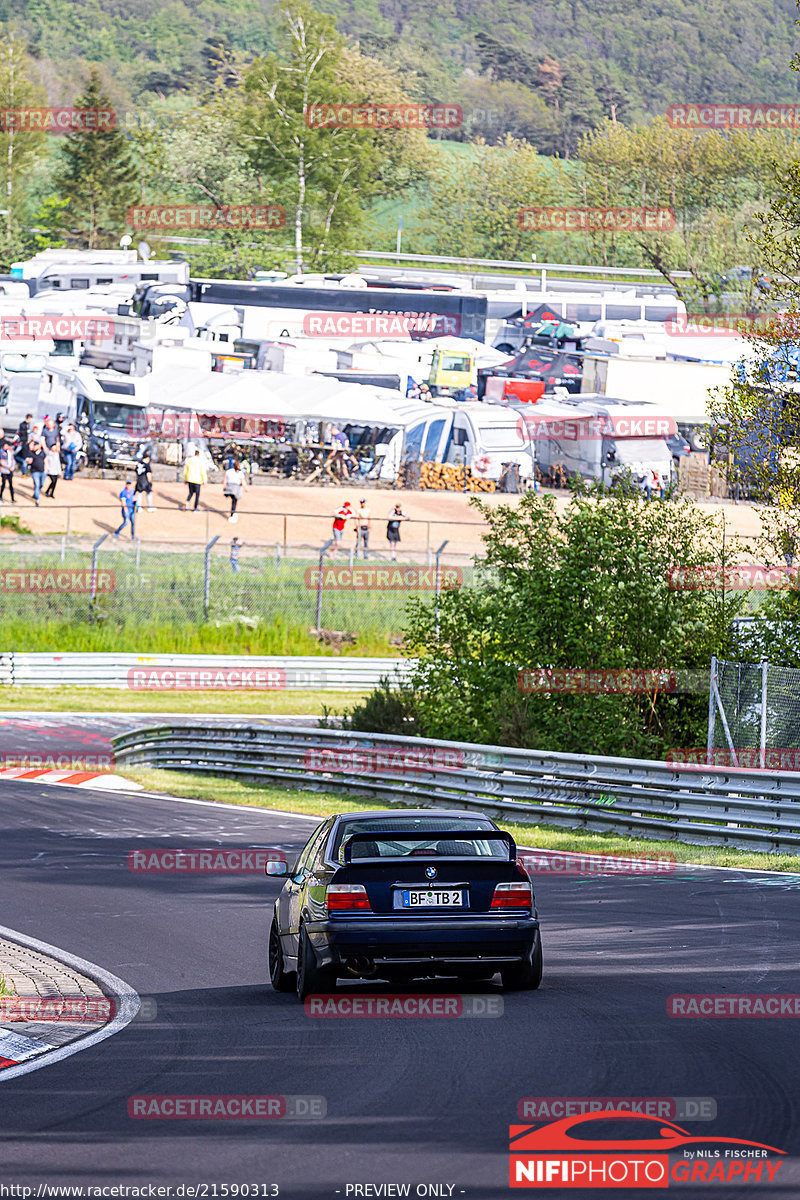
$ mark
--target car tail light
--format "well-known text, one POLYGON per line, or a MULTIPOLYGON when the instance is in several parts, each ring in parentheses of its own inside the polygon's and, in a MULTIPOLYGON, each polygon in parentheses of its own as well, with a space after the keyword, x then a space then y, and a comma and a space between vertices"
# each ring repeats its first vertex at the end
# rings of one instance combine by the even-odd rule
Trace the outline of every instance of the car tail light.
POLYGON ((371 907, 365 887, 359 884, 332 884, 327 887, 326 896, 328 912, 359 911, 371 911, 371 907))
POLYGON ((500 883, 496 885, 490 908, 494 911, 510 909, 519 909, 524 908, 532 912, 533 902, 532 888, 530 882, 514 881, 515 882, 500 883))

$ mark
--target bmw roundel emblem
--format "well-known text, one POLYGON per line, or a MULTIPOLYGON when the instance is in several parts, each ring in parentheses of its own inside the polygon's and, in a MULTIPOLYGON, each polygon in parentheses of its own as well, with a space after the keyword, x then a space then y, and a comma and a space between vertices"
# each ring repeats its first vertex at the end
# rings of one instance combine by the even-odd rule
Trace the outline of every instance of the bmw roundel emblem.
POLYGON ((437 874, 437 869, 433 866, 428 866, 425 870, 425 874, 428 879, 432 879, 436 878, 437 874))

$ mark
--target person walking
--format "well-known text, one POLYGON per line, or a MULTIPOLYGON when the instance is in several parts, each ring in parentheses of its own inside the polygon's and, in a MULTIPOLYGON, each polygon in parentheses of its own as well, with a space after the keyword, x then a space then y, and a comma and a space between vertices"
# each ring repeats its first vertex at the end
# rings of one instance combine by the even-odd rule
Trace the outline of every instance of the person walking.
POLYGON ((394 506, 394 509, 388 520, 386 537, 390 546, 391 556, 391 561, 397 561, 397 547, 400 542, 400 523, 408 518, 402 509, 402 505, 399 503, 394 506))
POLYGON ((10 443, 0 434, 0 503, 5 503, 4 497, 7 486, 9 490, 11 504, 15 503, 13 480, 13 473, 15 465, 15 457, 10 443))
POLYGON ((37 439, 31 439, 26 456, 26 461, 30 469, 33 485, 33 496, 35 504, 39 506, 41 492, 46 483, 45 464, 46 451, 44 445, 37 439))
POLYGON ((359 507, 354 516, 354 521, 356 536, 355 554, 357 558, 359 548, 363 543, 363 557, 365 561, 368 557, 369 547, 369 539, 371 524, 371 515, 366 498, 362 498, 359 503, 359 507))
POLYGON ((136 475, 135 484, 135 505, 137 513, 142 511, 142 497, 146 495, 148 511, 153 511, 152 496, 152 468, 150 450, 145 450, 141 458, 135 464, 136 475))
POLYGON ((341 544, 347 520, 354 516, 351 506, 349 501, 345 501, 336 512, 333 517, 332 534, 334 542, 331 553, 335 554, 341 544))
POLYGON ((206 471, 202 461, 200 449, 196 448, 193 454, 187 459, 184 470, 184 480, 188 486, 188 495, 183 507, 188 511, 193 496, 194 498, 194 512, 198 510, 201 486, 207 481, 206 471))
POLYGON ((27 455, 31 438, 31 430, 33 418, 32 414, 28 413, 25 418, 20 424, 17 431, 18 443, 15 457, 18 464, 23 475, 27 474, 27 455))
POLYGON ((83 440, 74 423, 69 423, 62 441, 64 464, 64 472, 63 477, 65 481, 74 479, 78 453, 83 449, 83 440))
POLYGON ((234 459, 229 465, 225 475, 223 494, 230 498, 231 507, 228 521, 234 523, 239 520, 236 511, 237 505, 242 495, 243 489, 246 484, 246 478, 238 459, 234 459))
POLYGON ((62 469, 60 453, 55 444, 46 450, 45 456, 44 469, 49 478, 49 485, 44 495, 49 498, 54 498, 57 482, 62 473, 62 469))
POLYGON ((131 480, 127 480, 124 487, 119 494, 121 506, 122 521, 114 533, 114 538, 119 538, 121 532, 124 528, 126 524, 130 523, 131 529, 131 539, 133 540, 135 536, 135 491, 131 480))

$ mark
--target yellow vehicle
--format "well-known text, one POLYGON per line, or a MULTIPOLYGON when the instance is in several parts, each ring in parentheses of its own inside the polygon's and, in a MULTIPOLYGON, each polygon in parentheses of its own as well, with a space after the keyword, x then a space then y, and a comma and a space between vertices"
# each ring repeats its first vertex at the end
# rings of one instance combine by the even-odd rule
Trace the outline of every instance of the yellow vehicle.
POLYGON ((477 383, 477 367, 474 357, 461 349, 455 350, 437 348, 434 352, 429 376, 427 382, 433 395, 452 395, 477 383))

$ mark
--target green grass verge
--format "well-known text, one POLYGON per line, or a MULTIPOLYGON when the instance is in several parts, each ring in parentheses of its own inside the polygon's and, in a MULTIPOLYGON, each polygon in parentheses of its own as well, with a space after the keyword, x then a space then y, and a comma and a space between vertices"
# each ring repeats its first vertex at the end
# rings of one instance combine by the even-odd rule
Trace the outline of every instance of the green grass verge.
POLYGON ((119 689, 91 688, 0 687, 0 711, 14 711, 83 712, 103 715, 121 712, 208 714, 224 714, 268 717, 274 714, 321 715, 326 709, 337 715, 365 698, 360 692, 313 691, 255 691, 251 692, 191 691, 138 692, 119 689))
MULTIPOLYGON (((0 652, 93 653, 191 654, 298 655, 333 655, 336 651, 308 634, 308 625, 296 624, 278 617, 270 623, 252 628, 245 623, 235 621, 203 624, 201 620, 182 623, 127 619, 122 621, 104 618, 97 624, 89 623, 86 612, 71 619, 61 618, 43 619, 32 614, 28 619, 0 614, 0 652)), ((355 643, 342 643, 341 652, 344 656, 393 657, 400 655, 398 646, 382 635, 358 634, 355 643)))
MULTIPOLYGON (((386 809, 387 803, 341 793, 305 790, 171 771, 140 768, 122 768, 119 773, 141 784, 148 790, 186 797, 268 808, 325 817, 341 811, 386 809)), ((717 847, 690 846, 683 843, 627 837, 614 834, 575 832, 543 825, 514 824, 500 821, 499 826, 509 832, 519 845, 561 851, 624 855, 673 854, 678 862, 717 866, 754 868, 770 871, 800 871, 800 857, 786 854, 774 855, 717 847)))

